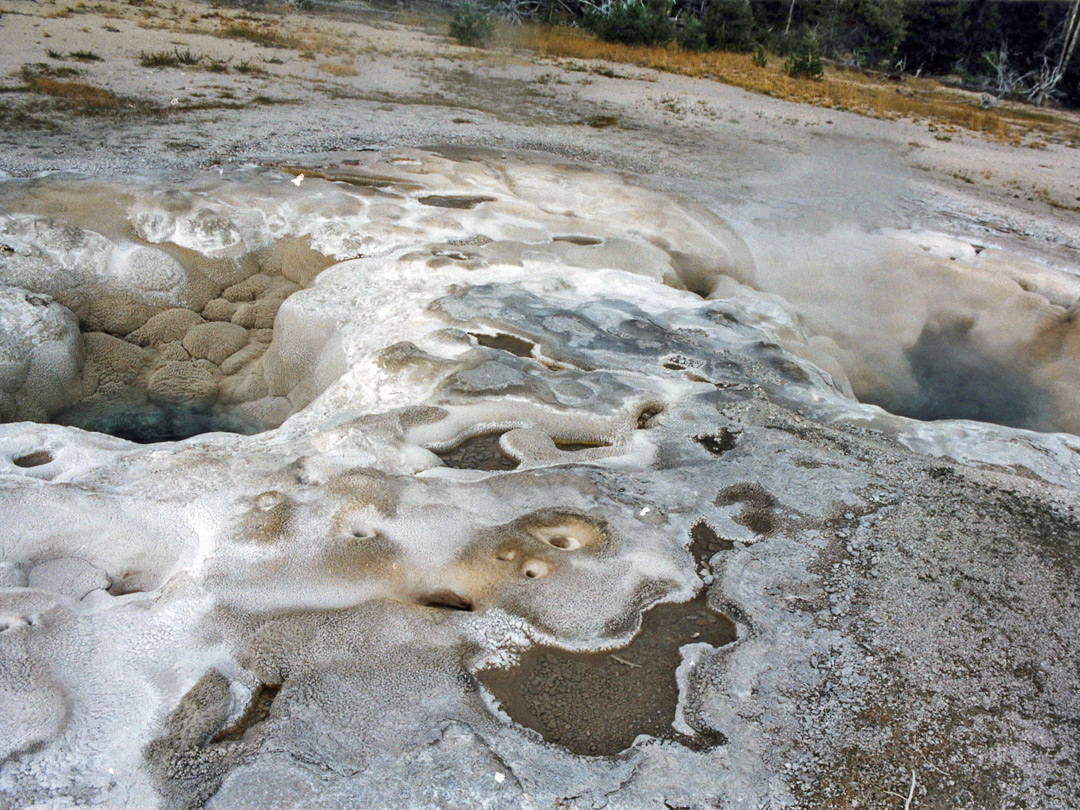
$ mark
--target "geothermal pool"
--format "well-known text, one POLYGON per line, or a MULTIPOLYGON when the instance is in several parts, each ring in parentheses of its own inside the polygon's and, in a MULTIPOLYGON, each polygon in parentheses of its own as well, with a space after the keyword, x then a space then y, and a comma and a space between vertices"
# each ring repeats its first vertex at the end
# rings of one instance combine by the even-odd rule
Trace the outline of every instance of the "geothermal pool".
MULTIPOLYGON (((229 169, 179 181, 58 175, 0 182, 0 551, 0 795, 13 804, 133 806, 542 806, 619 794, 619 806, 704 805, 722 795, 793 803, 793 789, 761 752, 759 719, 784 715, 775 679, 799 674, 822 642, 790 608, 813 604, 809 559, 820 552, 854 560, 874 520, 886 523, 905 489, 939 458, 1023 468, 1054 482, 1072 481, 1080 440, 1059 431, 1079 431, 1075 277, 995 248, 936 233, 887 231, 785 236, 647 188, 627 177, 527 154, 385 150, 229 169)), ((816 608, 829 622, 845 615, 836 600, 816 608)))

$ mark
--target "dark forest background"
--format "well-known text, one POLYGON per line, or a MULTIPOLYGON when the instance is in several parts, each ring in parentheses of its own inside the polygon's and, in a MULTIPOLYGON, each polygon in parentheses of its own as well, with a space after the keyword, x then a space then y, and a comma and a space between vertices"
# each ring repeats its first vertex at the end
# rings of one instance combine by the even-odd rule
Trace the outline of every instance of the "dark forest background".
POLYGON ((606 40, 631 44, 660 45, 675 43, 685 49, 780 53, 802 68, 801 75, 819 75, 822 59, 850 68, 920 76, 948 77, 953 83, 1004 98, 1080 107, 1080 59, 1076 58, 1080 0, 751 0, 490 0, 466 5, 464 14, 507 17, 584 26, 606 40))

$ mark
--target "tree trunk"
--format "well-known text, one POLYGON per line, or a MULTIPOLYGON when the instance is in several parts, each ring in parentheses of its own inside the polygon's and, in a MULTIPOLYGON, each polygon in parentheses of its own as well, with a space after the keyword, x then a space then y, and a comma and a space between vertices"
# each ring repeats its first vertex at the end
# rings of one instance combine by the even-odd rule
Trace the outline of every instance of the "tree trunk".
POLYGON ((1040 106, 1052 97, 1054 91, 1064 76, 1072 57, 1075 53, 1080 35, 1080 0, 1074 0, 1064 24, 1061 52, 1053 68, 1048 70, 1044 66, 1044 71, 1033 90, 1029 93, 1028 98, 1040 106))
POLYGON ((1061 54, 1055 69, 1055 73, 1063 75, 1076 48, 1080 32, 1080 0, 1074 0, 1070 13, 1066 21, 1061 54))

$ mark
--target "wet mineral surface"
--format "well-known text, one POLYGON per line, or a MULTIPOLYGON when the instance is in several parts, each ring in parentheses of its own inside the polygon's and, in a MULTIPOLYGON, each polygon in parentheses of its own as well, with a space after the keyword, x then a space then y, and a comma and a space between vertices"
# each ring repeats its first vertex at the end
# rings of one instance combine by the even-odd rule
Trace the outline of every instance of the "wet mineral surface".
POLYGON ((911 790, 926 807, 1068 807, 1077 802, 1076 637, 1080 440, 1067 433, 1038 433, 967 419, 911 420, 855 399, 873 385, 892 385, 898 401, 951 368, 918 335, 950 335, 943 310, 993 300, 1003 308, 967 324, 961 345, 1024 368, 1042 385, 1037 412, 1057 426, 1074 420, 1072 324, 1054 295, 1023 292, 982 263, 993 250, 953 261, 921 235, 876 235, 919 276, 966 292, 905 311, 882 340, 844 345, 812 329, 805 310, 757 288, 770 261, 717 214, 609 173, 528 155, 385 149, 211 174, 160 188, 154 179, 48 177, 0 183, 0 515, 0 801, 9 806, 550 808, 893 806, 911 790), (150 444, 58 423, 72 407, 106 415, 119 402, 188 402, 192 413, 242 414, 259 432, 158 436, 150 444))
POLYGON ((627 646, 601 652, 573 652, 547 645, 531 646, 516 666, 507 670, 489 670, 479 673, 479 681, 497 698, 499 707, 512 721, 539 732, 542 738, 583 756, 612 756, 630 747, 639 735, 676 740, 690 747, 707 746, 724 740, 717 731, 707 728, 693 729, 690 734, 680 734, 673 729, 679 696, 676 671, 682 660, 680 648, 693 643, 719 647, 735 641, 735 625, 725 616, 710 608, 704 595, 689 602, 654 606, 643 614, 641 628, 627 646))

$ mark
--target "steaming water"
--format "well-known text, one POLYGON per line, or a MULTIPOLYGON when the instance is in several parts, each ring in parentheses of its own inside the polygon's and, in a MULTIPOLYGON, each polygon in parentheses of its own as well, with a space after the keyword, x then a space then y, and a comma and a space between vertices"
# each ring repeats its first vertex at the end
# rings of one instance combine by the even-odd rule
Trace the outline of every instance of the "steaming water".
POLYGON ((942 329, 924 328, 915 344, 905 354, 918 390, 914 400, 876 403, 895 413, 920 420, 967 419, 1023 428, 1042 423, 1042 397, 1022 371, 1014 366, 983 355, 977 343, 961 325, 942 329))
POLYGON ((1080 331, 1069 309, 1080 293, 1080 280, 1067 268, 1052 267, 999 248, 936 233, 861 229, 847 224, 814 231, 767 233, 750 223, 737 229, 747 238, 755 258, 754 286, 782 296, 797 312, 824 352, 841 367, 855 398, 919 420, 967 419, 1042 431, 1080 431, 1080 331))

